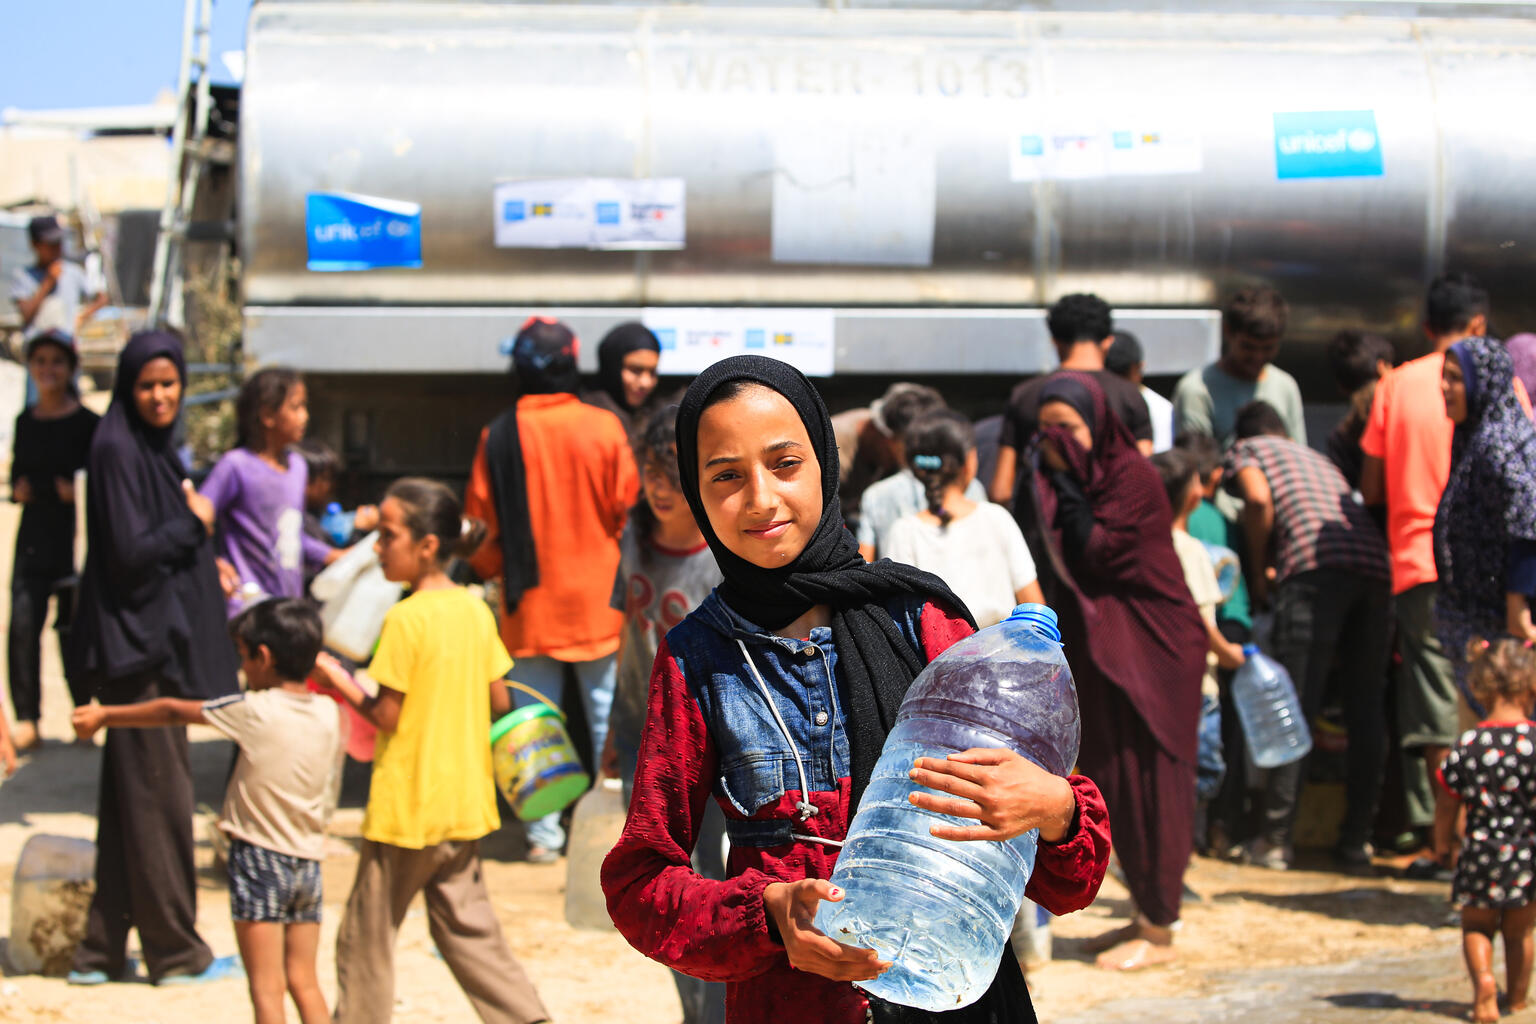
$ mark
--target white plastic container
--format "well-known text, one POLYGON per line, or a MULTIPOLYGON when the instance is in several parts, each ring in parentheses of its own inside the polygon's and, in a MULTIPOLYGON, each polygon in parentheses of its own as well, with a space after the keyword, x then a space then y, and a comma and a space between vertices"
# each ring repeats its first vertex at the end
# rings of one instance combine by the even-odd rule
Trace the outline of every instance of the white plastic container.
POLYGON ((401 585, 386 580, 374 550, 375 534, 370 534, 317 575, 311 586, 311 594, 322 603, 321 615, 326 646, 352 660, 365 663, 370 659, 381 632, 385 616, 400 599, 403 589, 401 585))
POLYGON ((573 928, 591 930, 616 931, 608 912, 600 881, 602 861, 620 838, 626 818, 621 782, 617 779, 603 779, 577 801, 573 812, 569 834, 565 912, 567 923, 573 928))
POLYGON ((11 927, 8 951, 11 968, 20 973, 38 973, 59 978, 68 973, 76 947, 85 935, 88 911, 94 891, 95 844, 88 840, 40 834, 28 838, 18 861, 11 894, 11 927))

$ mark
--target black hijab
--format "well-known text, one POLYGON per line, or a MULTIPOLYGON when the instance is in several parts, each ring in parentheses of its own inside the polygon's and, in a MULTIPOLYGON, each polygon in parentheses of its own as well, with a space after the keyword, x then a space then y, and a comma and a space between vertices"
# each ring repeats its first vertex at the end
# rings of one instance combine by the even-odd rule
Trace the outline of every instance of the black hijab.
POLYGON ((87 685, 111 700, 110 684, 150 673, 159 678, 162 694, 205 700, 236 692, 238 663, 227 631, 212 545, 204 525, 188 508, 182 486, 187 475, 173 444, 177 425, 154 429, 139 416, 134 399, 135 384, 146 365, 156 358, 170 359, 185 386, 186 372, 181 340, 164 331, 142 331, 132 336, 120 355, 111 404, 94 435, 88 462, 87 517, 88 553, 81 580, 80 609, 71 632, 72 661, 87 685))
MULTIPOLYGON (((528 502, 526 471, 520 439, 516 403, 491 423, 486 440, 486 456, 498 521, 503 564, 503 597, 507 613, 515 611, 524 593, 539 584, 539 572, 528 502)), ((579 340, 566 325, 546 318, 532 318, 523 325, 514 341, 512 352, 512 372, 516 379, 518 397, 537 394, 575 393, 579 383, 577 368, 579 340)))
MULTIPOLYGON (((836 443, 829 416, 818 393, 798 370, 778 360, 750 355, 732 357, 715 364, 694 380, 682 400, 677 419, 677 451, 681 488, 724 576, 718 593, 737 613, 758 626, 777 630, 819 603, 831 606, 833 636, 848 703, 845 723, 851 755, 851 808, 856 809, 908 688, 925 665, 924 655, 905 639, 885 605, 890 599, 911 595, 934 601, 974 622, 961 600, 936 576, 888 559, 866 564, 844 523, 838 497, 839 468, 836 443), (783 395, 800 417, 821 466, 822 517, 805 549, 788 566, 764 570, 728 551, 712 528, 700 498, 698 466, 698 422, 713 393, 732 382, 753 382, 783 395)), ((958 1011, 934 1013, 869 998, 878 1024, 1031 1024, 1036 1020, 1023 975, 1007 945, 989 991, 978 1002, 958 1011)))
POLYGON ((844 677, 849 703, 846 725, 851 754, 852 802, 856 808, 908 687, 927 662, 902 635, 885 603, 908 594, 940 603, 975 624, 961 600, 936 576, 888 559, 866 564, 843 520, 838 497, 838 455, 829 415, 818 393, 801 373, 782 361, 759 356, 736 356, 714 364, 691 383, 680 405, 677 422, 677 451, 681 488, 724 576, 719 595, 741 616, 766 629, 780 629, 817 604, 830 605, 838 671, 844 677), (793 406, 805 427, 821 468, 822 517, 805 549, 789 565, 774 569, 760 568, 728 550, 711 527, 700 497, 698 469, 698 423, 711 395, 730 382, 752 382, 777 392, 793 406))
POLYGON ((638 322, 626 322, 615 327, 606 334, 598 347, 599 387, 619 408, 631 413, 635 412, 635 408, 628 406, 622 381, 622 365, 625 357, 634 351, 651 351, 659 354, 661 350, 659 341, 651 330, 638 322))

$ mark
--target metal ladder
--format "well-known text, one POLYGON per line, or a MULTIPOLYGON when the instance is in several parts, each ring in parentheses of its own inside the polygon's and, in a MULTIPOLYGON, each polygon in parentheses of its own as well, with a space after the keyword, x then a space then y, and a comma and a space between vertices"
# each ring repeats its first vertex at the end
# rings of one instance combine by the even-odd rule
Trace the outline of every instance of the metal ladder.
POLYGON ((210 71, 213 0, 185 0, 181 61, 178 79, 178 111, 171 136, 171 161, 165 201, 161 211, 151 283, 149 322, 155 326, 185 327, 185 306, 183 292, 184 251, 199 179, 210 158, 207 135, 210 107, 210 71))

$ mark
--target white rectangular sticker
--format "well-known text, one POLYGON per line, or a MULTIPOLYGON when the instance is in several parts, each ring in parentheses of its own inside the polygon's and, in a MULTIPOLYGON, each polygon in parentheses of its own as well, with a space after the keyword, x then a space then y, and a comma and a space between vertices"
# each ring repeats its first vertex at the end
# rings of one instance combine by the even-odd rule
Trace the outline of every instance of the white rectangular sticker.
POLYGON ((696 375, 720 359, 739 354, 759 354, 787 362, 809 376, 832 376, 834 316, 830 309, 754 308, 704 308, 672 307, 644 309, 641 321, 655 333, 661 345, 659 372, 665 375, 696 375))
POLYGON ((1080 180, 1106 177, 1198 173, 1204 164, 1200 136, 1195 132, 1153 122, 1128 119, 1098 121, 1086 120, 1073 124, 1047 123, 1023 128, 1010 137, 1010 179, 1016 182, 1048 180, 1080 180))
POLYGON ((685 247, 685 181, 680 178, 642 179, 571 179, 502 181, 494 190, 495 246, 502 248, 567 248, 608 250, 673 250, 685 247))
POLYGON ((934 147, 921 125, 868 123, 838 124, 805 119, 780 129, 775 138, 771 233, 772 257, 775 262, 926 267, 932 263, 936 194, 934 147))

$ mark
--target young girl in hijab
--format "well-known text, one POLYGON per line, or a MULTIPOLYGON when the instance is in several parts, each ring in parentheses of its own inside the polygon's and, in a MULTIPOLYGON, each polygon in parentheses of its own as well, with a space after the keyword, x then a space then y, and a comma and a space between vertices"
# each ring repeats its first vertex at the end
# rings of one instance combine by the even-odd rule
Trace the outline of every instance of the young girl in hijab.
POLYGON ((237 445, 218 461, 200 489, 216 509, 216 536, 221 555, 220 567, 229 596, 228 612, 232 616, 267 597, 302 597, 305 591, 305 564, 321 566, 339 559, 342 552, 304 533, 304 505, 308 476, 306 459, 293 447, 302 441, 308 423, 307 390, 301 375, 289 368, 273 367, 258 371, 243 384, 237 402, 237 445))
MULTIPOLYGON (((500 583, 501 637, 517 664, 515 678, 559 704, 568 674, 574 674, 587 718, 594 758, 603 750, 614 687, 622 614, 610 606, 625 519, 639 491, 635 461, 624 428, 612 414, 582 403, 576 396, 578 339, 565 325, 537 317, 525 323, 514 341, 512 364, 519 398, 483 432, 465 497, 465 513, 488 524, 486 541, 469 561, 481 578, 500 583)), ((528 824, 529 860, 548 863, 558 857, 566 839, 557 814, 528 824)), ((519 694, 519 707, 534 698, 519 694)))
POLYGON ((656 407, 657 372, 660 354, 660 343, 652 331, 639 322, 626 322, 616 326, 605 335, 598 348, 599 389, 584 394, 583 401, 614 413, 632 437, 645 428, 656 407))
MULTIPOLYGON (((1508 632, 1523 639, 1536 639, 1528 598, 1536 592, 1536 433, 1513 387, 1514 367, 1508 350, 1494 338, 1468 338, 1451 346, 1444 362, 1442 390, 1448 415, 1454 424, 1451 471, 1437 510, 1434 533, 1439 585, 1434 602, 1443 649, 1462 652, 1471 638, 1508 632)), ((1465 685, 1465 664, 1458 659, 1457 680, 1475 710, 1482 711, 1465 685)))
POLYGON ((1092 942, 1102 968, 1134 969, 1168 961, 1180 912, 1183 875, 1192 847, 1197 747, 1207 636, 1172 543, 1172 513, 1159 474, 1139 452, 1130 433, 1114 415, 1094 378, 1070 371, 1053 376, 1040 393, 1038 454, 1016 503, 1033 550, 1039 555, 1043 589, 1058 615, 1083 714, 1079 766, 1102 786, 1114 826, 1115 848, 1138 912, 1135 921, 1092 942))
POLYGON ((1503 933, 1509 1013, 1518 1013, 1526 1007, 1533 959, 1533 926, 1536 922, 1536 765, 1536 724, 1530 721, 1536 689, 1536 651, 1529 642, 1503 636, 1491 641, 1475 637, 1465 650, 1470 690, 1487 710, 1487 719, 1463 734, 1440 768, 1434 832, 1436 854, 1450 863, 1459 810, 1465 809, 1466 821, 1452 888, 1452 903, 1461 913, 1464 958, 1474 987, 1473 1022, 1491 1022, 1499 1020, 1498 989, 1492 966, 1494 938, 1503 933))
MULTIPOLYGON (((603 865, 603 884, 614 923, 637 949, 674 969, 727 984, 727 1019, 735 1024, 775 1024, 814 1011, 816 1021, 838 1024, 934 1021, 942 1016, 888 1004, 851 986, 888 968, 871 950, 843 946, 811 925, 818 902, 842 898, 826 879, 906 690, 927 662, 975 628, 962 604, 936 577, 888 560, 866 564, 842 520, 837 494, 838 462, 831 422, 818 394, 798 371, 776 360, 742 355, 718 362, 690 385, 677 420, 680 485, 724 575, 723 583, 668 636, 657 653, 631 808, 622 837, 603 865), (707 800, 724 811, 731 850, 725 882, 701 878, 689 862, 707 800)), ((1010 751, 968 751, 942 761, 924 758, 912 772, 917 783, 968 799, 922 794, 918 806, 979 820, 974 827, 933 829, 944 839, 1001 839, 1040 828, 1040 856, 1027 895, 1056 913, 1068 912, 1092 901, 1107 863, 1108 824, 1096 787, 1086 778, 1059 779, 1010 751)), ((992 987, 980 1001, 941 1019, 994 1024, 1035 1020, 1023 978, 1011 951, 1005 951, 992 987)))
POLYGON ((946 409, 917 420, 903 436, 907 466, 924 488, 927 508, 899 519, 889 528, 886 556, 934 573, 947 582, 974 616, 979 629, 998 623, 1019 603, 1044 603, 1033 560, 1014 518, 1000 505, 972 500, 964 493, 976 474, 977 457, 973 429, 964 415, 946 409))
MULTIPOLYGON (((132 336, 120 355, 111 403, 94 436, 88 461, 87 528, 89 544, 69 653, 79 677, 105 704, 129 704, 165 697, 205 701, 237 692, 238 660, 228 633, 210 536, 214 519, 212 504, 193 489, 173 444, 186 376, 181 339, 164 331, 144 331, 132 336)), ((124 978, 129 929, 137 927, 150 980, 161 984, 215 978, 236 969, 235 957, 215 958, 196 931, 196 879, 192 837, 193 789, 185 727, 107 731, 99 796, 96 880, 85 936, 75 954, 71 983, 94 984, 124 978)))

